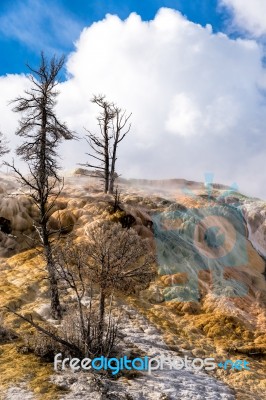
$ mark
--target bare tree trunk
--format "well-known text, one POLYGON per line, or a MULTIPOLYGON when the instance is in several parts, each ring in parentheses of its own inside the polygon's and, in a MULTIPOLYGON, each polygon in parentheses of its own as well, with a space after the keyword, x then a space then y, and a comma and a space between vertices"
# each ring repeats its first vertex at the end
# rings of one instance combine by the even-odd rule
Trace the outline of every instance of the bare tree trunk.
POLYGON ((104 160, 105 158, 104 167, 105 189, 105 193, 108 193, 109 185, 109 173, 110 173, 109 169, 110 165, 109 146, 109 121, 111 117, 110 114, 109 105, 105 103, 104 110, 105 108, 104 125, 104 160))
POLYGON ((110 177, 109 189, 109 193, 112 194, 114 193, 114 189, 115 175, 115 169, 116 157, 117 143, 114 143, 113 152, 112 160, 111 164, 110 177))
MULTIPOLYGON (((80 326, 82 337, 82 339, 86 348, 87 344, 88 333, 86 333, 85 323, 84 321, 84 317, 81 300, 76 290, 76 293, 78 305, 79 314, 80 326)), ((87 348, 86 349, 87 351, 87 348)))
POLYGON ((44 251, 47 267, 49 283, 50 294, 51 310, 51 314, 54 319, 62 319, 62 311, 60 301, 58 286, 58 281, 56 275, 56 271, 50 243, 46 228, 46 226, 42 226, 42 231, 44 251))
POLYGON ((100 290, 99 307, 99 323, 98 327, 99 331, 99 340, 98 342, 101 347, 103 342, 104 324, 105 304, 105 301, 106 295, 105 291, 102 287, 100 290))
POLYGON ((51 309, 51 314, 54 319, 60 319, 62 318, 62 314, 60 301, 58 287, 58 283, 57 279, 55 275, 54 266, 52 262, 48 261, 47 262, 47 268, 49 276, 50 288, 51 309))
MULTIPOLYGON (((105 168, 104 173, 105 189, 105 193, 108 193, 109 185, 109 154, 108 143, 105 149, 105 168)), ((107 134, 108 136, 108 131, 107 134)))
POLYGON ((131 128, 131 124, 127 125, 130 118, 132 114, 126 115, 126 111, 122 111, 119 107, 113 106, 113 110, 114 112, 112 122, 112 127, 113 133, 112 138, 113 138, 111 150, 111 156, 110 156, 112 160, 111 165, 110 173, 109 194, 113 194, 114 190, 114 186, 116 171, 117 151, 118 145, 124 138, 129 132, 131 128))
POLYGON ((39 180, 41 188, 40 193, 40 215, 41 219, 40 221, 42 232, 42 237, 44 248, 44 253, 46 260, 47 266, 48 276, 50 287, 51 314, 54 319, 61 319, 62 315, 56 274, 56 270, 53 258, 51 245, 47 228, 48 221, 47 218, 47 195, 44 188, 49 186, 48 182, 49 180, 49 175, 47 171, 46 164, 47 155, 46 154, 46 145, 47 137, 46 139, 47 119, 46 106, 45 102, 42 106, 42 123, 41 140, 40 153, 39 176, 39 180))

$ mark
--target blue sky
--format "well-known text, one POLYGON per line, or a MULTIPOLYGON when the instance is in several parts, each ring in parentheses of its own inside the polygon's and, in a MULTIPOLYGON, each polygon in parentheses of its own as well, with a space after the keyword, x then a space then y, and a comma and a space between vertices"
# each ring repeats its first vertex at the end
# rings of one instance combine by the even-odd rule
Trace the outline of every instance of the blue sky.
MULTIPOLYGON (((121 145, 118 161, 118 173, 125 177, 156 179, 179 178, 202 181, 206 173, 212 173, 216 182, 231 185, 235 181, 242 192, 266 198, 266 177, 265 173, 266 147, 266 0, 127 0, 0 0, 0 131, 8 138, 12 152, 10 158, 21 140, 15 135, 20 116, 12 111, 10 101, 29 89, 29 81, 24 74, 28 72, 25 63, 37 68, 41 49, 48 56, 66 54, 64 81, 58 86, 59 92, 57 107, 58 117, 81 137, 85 134, 84 126, 90 130, 97 129, 97 111, 90 101, 93 94, 104 93, 107 98, 132 114, 132 131, 121 145)), ((63 144, 60 150, 62 169, 72 171, 80 163, 88 161, 86 155, 89 151, 85 140, 63 144)))
POLYGON ((208 23, 212 25, 214 31, 226 31, 229 16, 225 8, 221 8, 215 0, 146 0, 142 1, 128 0, 79 0, 75 1, 69 0, 0 0, 0 52, 1 56, 0 69, 0 74, 27 72, 26 63, 37 64, 39 55, 41 49, 49 54, 55 52, 67 54, 74 49, 73 43, 77 40, 82 29, 90 25, 95 21, 102 20, 107 13, 118 15, 122 19, 126 19, 131 12, 135 12, 141 16, 143 20, 152 20, 160 7, 168 7, 178 10, 190 20, 204 26, 208 23))

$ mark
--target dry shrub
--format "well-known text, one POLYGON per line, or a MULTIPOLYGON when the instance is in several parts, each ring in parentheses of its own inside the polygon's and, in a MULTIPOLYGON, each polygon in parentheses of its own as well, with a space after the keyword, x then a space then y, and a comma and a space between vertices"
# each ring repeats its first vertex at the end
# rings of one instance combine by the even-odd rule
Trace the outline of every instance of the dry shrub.
POLYGON ((18 352, 25 354, 29 353, 33 353, 39 357, 40 357, 46 361, 54 361, 54 356, 58 353, 62 353, 68 355, 66 348, 45 334, 40 332, 36 331, 31 335, 28 334, 23 337, 24 341, 24 344, 18 348, 18 352))
POLYGON ((3 319, 0 315, 0 344, 6 343, 10 341, 14 340, 18 337, 17 336, 12 330, 5 326, 4 321, 3 323, 3 319))
POLYGON ((98 320, 94 311, 89 311, 84 315, 87 323, 87 336, 85 339, 82 335, 80 320, 80 316, 77 310, 71 309, 64 317, 61 324, 57 327, 46 326, 44 329, 54 337, 51 337, 46 334, 35 330, 33 333, 23 336, 24 344, 17 350, 22 353, 33 353, 47 361, 53 361, 55 354, 62 353, 63 358, 76 357, 82 358, 86 356, 97 356, 114 354, 117 335, 117 324, 113 321, 106 322, 103 337, 99 348, 99 341, 98 320), (62 344, 56 339, 58 338, 69 344, 69 346, 62 344))

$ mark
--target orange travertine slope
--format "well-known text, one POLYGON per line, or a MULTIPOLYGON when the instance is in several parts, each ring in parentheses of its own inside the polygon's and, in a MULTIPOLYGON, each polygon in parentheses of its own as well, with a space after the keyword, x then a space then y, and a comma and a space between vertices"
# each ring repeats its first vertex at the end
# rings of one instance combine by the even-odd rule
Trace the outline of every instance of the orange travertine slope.
MULTIPOLYGON (((132 306, 158 328, 167 344, 176 351, 196 356, 237 359, 243 357, 252 365, 251 371, 229 373, 222 370, 215 372, 217 377, 231 386, 239 399, 261 399, 266 390, 265 358, 266 350, 265 328, 266 320, 265 314, 266 298, 265 261, 266 254, 265 233, 266 204, 259 200, 247 198, 236 192, 227 194, 227 188, 220 185, 213 186, 211 196, 206 190, 204 184, 179 180, 152 181, 120 179, 121 207, 115 214, 110 213, 110 204, 113 196, 102 194, 101 183, 92 178, 81 176, 68 176, 62 193, 51 211, 50 229, 61 230, 62 239, 71 232, 79 242, 86 236, 86 232, 100 219, 109 219, 115 222, 128 221, 141 237, 149 239, 153 251, 158 252, 154 221, 158 215, 166 216, 175 215, 164 229, 172 234, 173 240, 181 240, 178 249, 184 256, 186 268, 179 268, 169 264, 167 268, 158 264, 158 278, 139 296, 119 299, 132 306), (236 235, 222 214, 229 206, 236 207, 242 212, 245 231, 236 233, 242 241, 229 265, 221 265, 220 261, 207 263, 203 261, 207 251, 204 247, 205 233, 211 224, 219 228, 227 241, 228 250, 234 246, 236 235), (203 216, 198 224, 193 243, 183 235, 191 221, 203 209, 216 210, 213 215, 203 216), (231 280, 245 287, 245 291, 237 297, 230 285, 231 280), (202 268, 197 265, 195 247, 203 254, 202 268), (238 262, 242 258, 244 248, 246 256, 242 263, 238 262)), ((0 294, 1 304, 32 315, 40 320, 48 298, 44 264, 37 248, 31 248, 38 238, 34 225, 37 218, 37 210, 30 198, 21 189, 11 176, 1 175, 0 192, 0 216, 11 221, 12 234, 0 233, 0 294)), ((1 385, 6 389, 11 374, 16 374, 19 380, 29 375, 30 365, 34 365, 35 371, 32 377, 28 378, 29 386, 36 395, 42 393, 43 399, 55 398, 58 394, 56 386, 48 381, 52 373, 51 366, 39 363, 34 356, 16 355, 18 362, 14 369, 0 367, 1 385)), ((6 322, 19 333, 30 329, 17 318, 5 313, 6 322)), ((1 357, 8 362, 15 353, 15 344, 2 345, 1 357)))

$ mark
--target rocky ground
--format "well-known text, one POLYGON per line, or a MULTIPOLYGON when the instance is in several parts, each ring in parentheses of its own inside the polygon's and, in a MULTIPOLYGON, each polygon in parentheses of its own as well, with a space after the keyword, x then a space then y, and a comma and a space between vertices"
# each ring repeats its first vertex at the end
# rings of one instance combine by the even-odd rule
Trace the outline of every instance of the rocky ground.
MULTIPOLYGON (((116 380, 112 380, 105 377, 101 377, 91 374, 67 372, 59 372, 51 376, 51 381, 63 390, 69 391, 69 393, 59 396, 60 400, 85 399, 99 400, 116 399, 139 400, 145 399, 158 400, 186 399, 184 400, 194 399, 231 400, 235 399, 234 391, 218 380, 202 372, 196 372, 191 369, 184 371, 173 371, 166 367, 168 369, 156 371, 151 374, 147 373, 138 373, 135 378, 122 377, 116 380)), ((177 355, 177 351, 171 351, 162 338, 161 333, 133 308, 126 304, 121 304, 121 300, 119 306, 123 306, 123 317, 121 321, 123 337, 123 346, 125 350, 124 354, 128 354, 132 351, 152 357, 163 355, 173 358, 177 355)), ((25 385, 11 386, 6 390, 4 399, 21 399, 22 394, 24 400, 30 400, 35 399, 34 392, 26 389, 25 385)), ((188 351, 184 350, 178 352, 179 356, 191 356, 191 352, 188 351)))
MULTIPOLYGON (((198 215, 196 210, 215 210, 215 224, 228 231, 229 245, 235 240, 234 233, 222 218, 228 205, 240 210, 244 216, 246 232, 241 232, 240 244, 229 269, 218 262, 208 269, 205 264, 197 272, 197 289, 200 295, 199 299, 191 298, 184 301, 183 294, 195 292, 187 277, 192 275, 195 282, 194 247, 188 239, 182 242, 186 261, 190 260, 183 269, 161 273, 148 289, 137 296, 123 297, 119 296, 115 299, 117 310, 123 310, 121 323, 122 329, 121 344, 125 350, 152 356, 163 352, 173 356, 213 357, 219 361, 227 359, 247 359, 252 367, 250 371, 225 371, 220 369, 210 374, 192 371, 155 371, 152 375, 138 373, 135 377, 125 375, 116 380, 83 373, 54 373, 51 365, 43 362, 33 355, 17 353, 16 348, 21 342, 9 342, 0 344, 0 399, 6 400, 22 398, 27 400, 50 399, 162 399, 263 399, 266 389, 265 334, 265 302, 266 298, 265 265, 266 248, 265 241, 265 222, 266 204, 260 200, 248 198, 219 185, 213 186, 212 192, 202 184, 182 180, 162 181, 119 181, 122 209, 114 215, 109 215, 108 208, 111 196, 101 194, 101 187, 96 180, 86 177, 69 177, 60 198, 52 212, 51 225, 54 229, 63 228, 66 235, 71 231, 81 240, 95 220, 110 218, 115 222, 130 216, 133 226, 141 237, 148 238, 154 251, 158 250, 154 232, 154 215, 168 215, 177 209, 188 215, 191 222, 198 215), (233 296, 229 280, 241 282, 248 291, 242 296, 233 296), (226 281, 222 293, 216 292, 213 281, 213 271, 220 271, 220 277, 226 281), (245 247, 246 260, 239 264, 243 251, 245 247)), ((12 234, 0 233, 1 278, 0 289, 1 305, 8 305, 25 314, 31 314, 41 321, 50 317, 44 312, 47 308, 47 289, 44 265, 39 255, 33 250, 27 250, 37 236, 32 225, 36 215, 36 208, 11 177, 2 175, 0 194, 0 216, 12 222, 12 234)), ((30 329, 21 320, 4 312, 4 322, 19 334, 30 329)), ((188 218, 181 221, 174 220, 176 230, 174 240, 179 240, 180 232, 184 233, 188 218)), ((205 220, 200 223, 196 243, 202 243, 202 230, 206 229, 205 220)))

